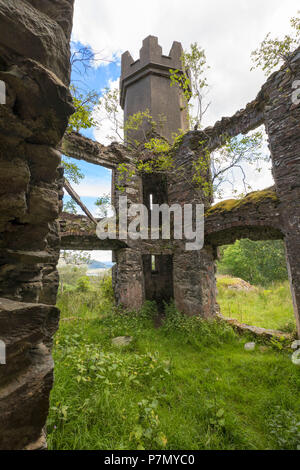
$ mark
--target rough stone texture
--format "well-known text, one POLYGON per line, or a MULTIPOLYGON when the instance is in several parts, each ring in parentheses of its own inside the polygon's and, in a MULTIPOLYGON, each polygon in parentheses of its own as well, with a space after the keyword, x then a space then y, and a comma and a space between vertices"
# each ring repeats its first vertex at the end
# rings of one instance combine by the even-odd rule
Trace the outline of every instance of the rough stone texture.
POLYGON ((128 345, 133 341, 133 337, 129 336, 121 336, 112 339, 112 344, 118 347, 123 347, 128 345))
POLYGON ((117 303, 132 310, 139 309, 145 300, 145 292, 143 270, 142 256, 139 251, 130 249, 120 249, 115 254, 115 258, 116 264, 113 269, 113 281, 117 303))
POLYGON ((282 227, 285 242, 288 268, 299 335, 300 335, 300 201, 300 106, 292 102, 293 84, 296 80, 300 81, 300 49, 298 49, 291 64, 293 72, 288 72, 284 69, 272 75, 266 85, 268 92, 268 101, 265 110, 266 129, 268 134, 273 166, 273 174, 275 181, 277 194, 280 200, 282 213, 282 227))
MULTIPOLYGON (((254 240, 283 239, 281 211, 279 200, 273 187, 266 190, 253 192, 241 199, 226 200, 211 207, 205 212, 205 241, 215 247, 226 244, 234 243, 237 239, 246 237, 254 240)), ((69 247, 76 247, 76 249, 86 250, 101 246, 101 249, 107 249, 112 250, 116 248, 118 243, 123 243, 119 240, 108 240, 100 241, 97 237, 94 224, 85 216, 69 214, 64 212, 60 216, 59 220, 60 224, 61 245, 62 249, 72 249, 69 247)), ((176 245, 173 240, 168 241, 158 240, 153 247, 152 241, 144 241, 141 248, 143 253, 171 254, 175 251, 176 245)), ((128 239, 125 244, 132 243, 128 239)))
MULTIPOLYGON (((169 279, 173 284, 172 289, 166 289, 165 301, 173 294, 178 308, 188 314, 199 313, 206 317, 215 316, 216 310, 214 260, 217 255, 217 247, 245 237, 253 240, 284 239, 285 244, 296 318, 300 335, 299 307, 300 303, 300 255, 299 174, 300 169, 299 152, 300 148, 299 115, 299 105, 292 104, 292 83, 300 76, 300 54, 299 49, 294 53, 291 73, 285 66, 271 76, 251 103, 231 117, 222 119, 213 126, 200 131, 187 132, 174 154, 175 169, 184 168, 184 175, 175 171, 169 174, 163 185, 160 175, 137 175, 129 181, 122 181, 115 171, 113 183, 113 202, 117 208, 119 196, 127 194, 129 203, 142 202, 149 208, 149 196, 152 195, 154 203, 204 203, 206 209, 205 220, 205 247, 199 252, 186 253, 182 243, 171 241, 139 241, 125 240, 128 248, 115 253, 115 260, 120 264, 114 268, 114 282, 117 300, 128 307, 139 306, 147 298, 159 300, 161 296, 160 289, 156 289, 159 277, 156 273, 149 272, 151 263, 145 262, 145 256, 155 255, 159 265, 161 256, 172 256, 172 262, 169 266, 169 279), (225 138, 247 133, 264 123, 269 136, 275 182, 275 187, 249 194, 241 200, 229 200, 211 207, 212 201, 191 184, 193 163, 203 156, 207 148, 212 152, 223 144, 225 138), (124 194, 116 189, 116 185, 125 186, 124 194), (134 278, 134 286, 130 285, 130 278, 134 278)), ((122 103, 125 107, 125 115, 138 110, 129 91, 137 86, 144 90, 146 96, 138 102, 141 111, 152 86, 147 77, 154 73, 153 64, 159 65, 162 55, 156 38, 150 37, 144 41, 140 59, 135 63, 128 52, 123 55, 121 83, 122 103)), ((81 139, 79 147, 82 152, 79 157, 96 163, 105 160, 105 165, 112 167, 116 162, 116 145, 111 156, 111 148, 104 149, 81 139)), ((85 229, 69 234, 69 241, 73 240, 74 246, 87 248, 85 229)), ((129 152, 119 146, 118 161, 127 162, 129 171, 134 169, 129 152)), ((164 271, 161 276, 162 287, 166 276, 164 271)), ((150 157, 146 154, 139 157, 145 161, 150 157)), ((209 182, 209 173, 203 177, 209 182)), ((163 103, 160 112, 164 112, 163 103)), ((114 243, 108 241, 108 247, 114 243)))
MULTIPOLYGON (((85 216, 66 213, 65 212, 60 215, 59 221, 61 242, 60 245, 61 249, 68 250, 116 250, 127 247, 126 243, 119 240, 101 240, 97 237, 95 224, 90 221, 90 219, 85 216)), ((99 221, 102 219, 96 219, 99 221)))
MULTIPOLYGON (((158 38, 154 36, 149 36, 144 39, 138 60, 134 61, 132 57, 128 51, 122 55, 122 65, 120 85, 121 95, 120 99, 121 105, 124 110, 125 123, 131 115, 148 109, 155 122, 159 123, 162 115, 167 119, 164 125, 158 132, 171 142, 173 133, 181 130, 188 130, 188 123, 187 112, 183 104, 183 98, 177 87, 170 87, 170 69, 178 70, 182 70, 181 58, 183 51, 181 44, 177 42, 174 42, 170 51, 169 56, 163 55, 162 50, 158 43, 158 38)), ((130 139, 136 139, 140 142, 145 141, 145 132, 151 131, 151 128, 145 123, 143 130, 130 131, 130 139)))
POLYGON ((215 247, 222 245, 234 243, 237 239, 244 238, 255 240, 283 239, 284 235, 282 231, 282 222, 280 202, 273 187, 267 190, 254 192, 239 200, 228 200, 217 204, 209 209, 205 215, 205 241, 215 247))
POLYGON ((250 333, 254 336, 269 340, 273 338, 277 339, 284 338, 288 340, 292 340, 292 335, 287 333, 282 332, 277 330, 267 329, 250 325, 245 324, 238 321, 238 320, 225 317, 218 313, 218 318, 223 321, 231 325, 237 332, 242 334, 245 333, 250 333))
POLYGON ((7 363, 0 367, 0 449, 38 449, 46 446, 42 430, 47 417, 49 396, 53 380, 53 362, 51 356, 52 337, 58 326, 59 312, 55 307, 58 278, 56 267, 59 255, 59 228, 57 219, 62 206, 62 173, 59 167, 61 160, 56 148, 64 134, 69 116, 73 111, 68 87, 70 72, 69 55, 69 42, 72 25, 73 0, 25 0, 0 0, 0 79, 6 83, 7 93, 7 104, 0 107, 0 298, 0 339, 6 343, 7 363))
MULTIPOLYGON (((0 449, 38 449, 44 447, 43 427, 47 416, 49 395, 53 379, 53 364, 51 356, 52 337, 58 325, 59 311, 54 307, 58 283, 56 267, 61 241, 64 248, 84 248, 113 249, 116 265, 113 270, 113 280, 117 302, 130 309, 138 309, 146 299, 155 300, 160 304, 174 296, 177 307, 188 315, 199 314, 206 318, 215 316, 217 311, 214 261, 218 246, 246 236, 255 240, 284 238, 295 312, 300 334, 300 159, 300 106, 292 103, 293 82, 300 79, 300 48, 294 53, 291 72, 284 67, 269 78, 254 101, 230 118, 225 118, 203 131, 188 132, 174 153, 175 168, 184 168, 184 174, 172 171, 164 178, 158 174, 128 176, 134 168, 133 155, 124 146, 113 144, 106 148, 77 134, 66 135, 61 143, 72 109, 69 91, 69 40, 72 24, 73 0, 0 0, 0 79, 7 84, 7 104, 0 106, 0 338, 7 345, 7 365, 0 365, 0 449), (68 155, 113 169, 113 200, 119 218, 118 203, 120 196, 128 196, 128 204, 142 202, 149 208, 151 194, 155 203, 204 203, 206 211, 206 233, 204 249, 192 252, 185 251, 184 241, 168 240, 149 241, 129 240, 100 242, 84 217, 63 216, 59 222, 62 199, 63 174, 60 166, 60 155, 55 148, 60 148, 68 155), (212 207, 212 200, 192 184, 193 163, 204 156, 206 146, 212 151, 222 145, 225 136, 235 136, 253 129, 263 123, 267 126, 276 188, 250 194, 240 201, 227 201, 212 207), (127 163, 129 171, 125 178, 116 171, 118 163, 127 163)), ((155 117, 158 113, 173 112, 167 132, 177 131, 177 122, 184 122, 178 95, 170 95, 166 88, 168 65, 179 67, 180 45, 175 42, 168 57, 162 55, 156 38, 150 37, 145 40, 139 61, 134 63, 128 52, 122 58, 122 100, 126 114, 143 109, 149 96, 155 97, 149 110, 155 117), (133 102, 136 97, 141 96, 141 103, 133 102)), ((150 154, 144 153, 141 158, 146 161, 150 154)), ((209 170, 204 178, 210 182, 209 170)))
POLYGON ((107 168, 114 169, 121 163, 130 163, 131 159, 130 153, 128 151, 124 146, 118 143, 113 143, 106 147, 99 143, 73 132, 71 133, 66 133, 62 142, 61 150, 64 154, 73 158, 81 160, 81 159, 93 164, 100 165, 107 168))

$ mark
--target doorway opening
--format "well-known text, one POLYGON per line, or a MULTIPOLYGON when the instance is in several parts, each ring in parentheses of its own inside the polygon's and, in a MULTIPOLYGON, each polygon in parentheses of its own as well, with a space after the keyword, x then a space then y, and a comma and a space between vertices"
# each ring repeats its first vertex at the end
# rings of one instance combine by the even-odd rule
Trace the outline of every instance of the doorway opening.
POLYGON ((222 315, 228 318, 232 318, 244 324, 290 333, 295 331, 296 325, 286 263, 284 244, 282 240, 253 241, 248 239, 241 239, 230 245, 219 247, 219 259, 217 263, 217 299, 222 315))
POLYGON ((174 298, 173 281, 173 259, 172 255, 152 255, 143 255, 143 268, 145 288, 145 296, 146 300, 155 301, 157 305, 159 312, 162 312, 164 308, 164 303, 169 303, 174 298))

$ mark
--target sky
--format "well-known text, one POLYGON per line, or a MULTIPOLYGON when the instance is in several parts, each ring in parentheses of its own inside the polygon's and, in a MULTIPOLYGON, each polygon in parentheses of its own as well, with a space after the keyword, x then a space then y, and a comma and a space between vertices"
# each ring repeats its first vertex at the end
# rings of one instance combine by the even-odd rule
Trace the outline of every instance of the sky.
MULTIPOLYGON (((266 78, 260 70, 251 71, 251 52, 257 48, 268 32, 275 36, 282 36, 290 31, 289 19, 297 14, 300 0, 184 0, 93 0, 75 0, 75 7, 73 33, 73 41, 88 46, 103 59, 83 78, 74 72, 72 77, 75 85, 99 91, 112 84, 117 87, 120 71, 120 55, 128 49, 135 60, 137 59, 143 39, 151 34, 158 37, 164 54, 168 54, 174 40, 180 41, 186 50, 192 42, 196 42, 205 49, 208 63, 210 67, 208 78, 210 86, 209 98, 211 104, 203 122, 204 126, 211 125, 224 116, 230 116, 254 99, 266 78)), ((79 161, 80 167, 87 177, 75 189, 96 216, 94 203, 96 198, 110 191, 110 171, 79 161)), ((269 166, 267 163, 259 175, 249 168, 249 179, 254 189, 262 189, 273 184, 269 166)), ((102 129, 86 131, 85 135, 106 144, 107 129, 104 125, 102 129)), ((110 252, 105 254, 96 254, 98 260, 110 260, 110 252)))

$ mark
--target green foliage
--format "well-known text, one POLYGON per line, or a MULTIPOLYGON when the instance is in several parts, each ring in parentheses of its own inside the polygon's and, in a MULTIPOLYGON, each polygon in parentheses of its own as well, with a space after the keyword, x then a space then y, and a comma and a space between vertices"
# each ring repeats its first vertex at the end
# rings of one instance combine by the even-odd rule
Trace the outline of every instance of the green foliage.
POLYGON ((287 272, 284 246, 282 241, 266 241, 254 242, 247 239, 238 240, 234 245, 226 247, 223 251, 221 259, 218 263, 218 269, 221 274, 227 274, 244 279, 252 284, 260 285, 267 285, 275 281, 283 281, 287 279, 287 272))
POLYGON ((169 305, 165 305, 165 320, 162 329, 168 334, 172 334, 175 332, 180 335, 182 335, 182 340, 184 343, 197 345, 202 347, 208 345, 212 346, 213 345, 217 346, 225 343, 234 341, 235 335, 231 327, 225 324, 221 324, 215 320, 208 321, 199 316, 188 317, 177 310, 173 302, 169 305))
POLYGON ((83 276, 79 278, 76 285, 76 290, 79 292, 86 293, 90 291, 91 289, 91 285, 90 278, 87 276, 83 276))
POLYGON ((140 316, 142 319, 149 320, 153 320, 157 315, 158 314, 156 302, 154 301, 145 301, 140 311, 140 316))
POLYGON ((65 203, 63 205, 63 211, 72 214, 77 214, 77 206, 76 202, 72 199, 65 203))
POLYGON ((132 178, 136 173, 136 169, 132 169, 129 165, 125 163, 120 163, 117 168, 118 180, 120 184, 116 184, 116 187, 119 191, 124 192, 126 183, 129 183, 132 178))
MULTIPOLYGON (((193 167, 192 174, 187 175, 185 166, 180 166, 175 169, 174 162, 174 153, 181 143, 184 134, 180 133, 173 136, 173 144, 171 145, 163 139, 154 137, 144 144, 145 149, 153 153, 156 158, 145 160, 140 160, 138 152, 135 164, 136 169, 130 170, 128 164, 122 164, 118 165, 119 181, 123 183, 118 185, 118 189, 124 191, 124 186, 136 172, 149 174, 154 173, 172 173, 173 177, 181 178, 185 180, 188 185, 192 185, 194 189, 199 190, 206 197, 212 198, 214 194, 218 199, 223 197, 225 185, 228 184, 232 186, 232 191, 236 196, 238 191, 234 189, 232 178, 232 170, 238 170, 241 174, 243 184, 245 193, 252 189, 248 183, 243 165, 246 163, 250 165, 255 165, 258 172, 261 172, 261 161, 269 161, 269 156, 265 156, 262 152, 263 142, 263 136, 262 132, 258 131, 245 136, 240 136, 232 138, 223 136, 224 144, 217 152, 210 153, 205 142, 199 142, 199 148, 203 148, 201 154, 197 160, 192 163, 193 167)), ((136 125, 128 126, 132 129, 139 129, 143 122, 142 113, 135 115, 131 118, 136 125)), ((137 141, 134 145, 138 145, 137 141)))
POLYGON ((79 278, 85 275, 87 270, 86 266, 78 266, 70 264, 63 266, 59 266, 59 274, 61 283, 68 285, 75 286, 76 283, 79 278))
POLYGON ((111 275, 106 275, 108 276, 104 276, 103 281, 102 279, 100 287, 103 298, 111 302, 112 304, 114 301, 114 292, 112 284, 112 279, 111 275))
POLYGON ((269 426, 271 435, 273 436, 276 446, 278 450, 300 450, 300 423, 299 418, 296 413, 290 410, 286 410, 281 408, 280 406, 275 406, 274 414, 270 420, 269 426))
POLYGON ((159 448, 165 448, 167 444, 167 439, 165 435, 160 431, 160 424, 158 414, 157 416, 158 401, 156 400, 151 401, 146 399, 143 399, 138 403, 139 409, 136 419, 136 425, 130 435, 129 439, 134 443, 134 447, 138 450, 143 450, 153 448, 156 446, 159 446, 159 448))
MULTIPOLYGON (((133 165, 123 164, 118 165, 118 180, 117 189, 123 192, 126 186, 137 172, 146 174, 157 173, 172 173, 173 177, 182 178, 195 189, 200 191, 207 197, 211 198, 214 193, 219 198, 223 197, 224 184, 231 184, 235 193, 232 181, 232 170, 236 169, 241 173, 245 192, 251 189, 247 181, 243 165, 245 163, 256 166, 257 171, 261 171, 260 162, 270 159, 262 154, 263 136, 261 132, 255 132, 248 135, 231 138, 223 136, 224 144, 218 151, 211 154, 208 150, 208 142, 199 142, 199 147, 202 151, 200 156, 193 164, 193 173, 187 175, 185 165, 175 169, 174 160, 174 154, 181 143, 184 133, 180 130, 172 135, 172 144, 160 136, 165 124, 165 117, 160 115, 156 122, 151 115, 149 109, 136 113, 129 117, 124 126, 117 122, 118 96, 118 91, 107 91, 103 98, 108 117, 114 121, 119 130, 124 130, 125 140, 132 152, 133 157, 133 165), (153 158, 141 159, 140 154, 144 149, 153 155, 153 158), (140 141, 133 137, 138 130, 140 134, 140 141), (213 183, 210 183, 210 174, 212 175, 213 183)), ((207 87, 207 81, 205 77, 206 67, 205 52, 194 43, 190 52, 186 52, 182 58, 184 71, 183 75, 178 71, 170 70, 171 86, 178 86, 182 89, 187 101, 191 96, 191 84, 199 103, 197 120, 202 119, 204 112, 201 95, 207 87)))
POLYGON ((72 182, 78 185, 80 181, 84 179, 84 175, 80 170, 78 166, 74 163, 72 161, 69 157, 64 157, 63 161, 62 159, 62 164, 64 168, 64 173, 67 179, 72 182))
POLYGON ((281 338, 271 338, 270 343, 273 348, 278 351, 282 351, 290 347, 290 340, 286 338, 283 336, 279 337, 281 338))
MULTIPOLYGON (((58 306, 61 311, 61 317, 65 319, 70 318, 70 317, 80 321, 85 318, 97 318, 105 312, 106 314, 113 309, 113 302, 109 295, 106 295, 105 289, 106 277, 100 276, 90 276, 89 290, 86 292, 80 292, 77 288, 77 282, 80 277, 84 277, 85 272, 80 272, 68 283, 70 284, 64 283, 64 291, 60 290, 58 300, 58 306)), ((60 277, 61 275, 61 268, 60 270, 60 277)))
POLYGON ((219 408, 219 407, 215 401, 212 401, 207 403, 207 408, 209 412, 208 414, 209 416, 210 432, 211 430, 214 432, 219 433, 225 430, 225 426, 226 422, 225 415, 224 417, 225 412, 224 408, 219 408))
POLYGON ((293 17, 290 21, 292 31, 291 34, 286 34, 283 39, 276 38, 272 39, 270 32, 266 37, 261 44, 259 48, 252 52, 252 59, 254 64, 251 70, 258 68, 262 68, 266 75, 268 76, 278 65, 283 63, 290 66, 290 58, 293 51, 299 46, 300 32, 300 17, 293 17))
POLYGON ((156 154, 166 153, 170 151, 170 145, 166 140, 159 138, 155 137, 157 138, 152 138, 147 142, 145 143, 144 147, 148 150, 156 154))
POLYGON ((72 95, 73 103, 75 109, 75 113, 70 117, 67 132, 79 132, 83 129, 88 129, 94 127, 98 125, 97 121, 94 118, 94 109, 99 102, 99 95, 96 91, 91 91, 83 95, 78 90, 75 86, 71 86, 70 89, 72 95))
POLYGON ((221 313, 226 317, 234 318, 243 323, 250 325, 291 333, 295 333, 296 329, 296 325, 289 283, 288 281, 271 284, 268 289, 261 287, 256 287, 249 290, 242 286, 239 279, 228 277, 217 277, 218 298, 217 298, 221 313))
POLYGON ((61 252, 61 257, 67 265, 85 265, 89 263, 91 258, 91 254, 89 252, 79 251, 69 250, 65 250, 61 252))
POLYGON ((210 156, 212 176, 212 189, 217 198, 223 198, 224 186, 226 183, 232 186, 232 190, 233 194, 237 195, 237 191, 234 187, 231 171, 236 170, 240 172, 245 193, 250 191, 251 187, 247 181, 246 174, 243 165, 246 163, 250 165, 256 166, 256 171, 261 172, 261 162, 270 160, 269 155, 264 155, 262 151, 263 143, 263 135, 260 130, 245 136, 239 136, 232 138, 225 138, 225 144, 210 156))
POLYGON ((164 152, 169 150, 168 142, 160 136, 160 134, 166 122, 166 117, 162 115, 159 115, 157 121, 154 120, 150 113, 149 109, 144 110, 146 111, 138 112, 128 117, 128 118, 124 125, 124 136, 126 144, 133 150, 141 150, 141 142, 132 137, 132 132, 136 131, 140 132, 144 148, 148 149, 154 153, 164 152))
POLYGON ((200 47, 197 43, 192 43, 189 51, 184 51, 184 52, 181 58, 183 73, 178 70, 170 70, 171 86, 177 86, 181 89, 184 99, 185 107, 188 111, 190 125, 200 126, 204 115, 211 103, 205 104, 204 101, 208 87, 208 83, 206 75, 208 69, 206 56, 204 49, 200 47), (195 114, 193 115, 193 110, 195 114))
POLYGON ((206 197, 213 197, 213 185, 210 178, 211 174, 211 157, 209 152, 205 150, 203 154, 197 160, 193 162, 193 168, 194 172, 192 176, 192 181, 198 189, 202 190, 206 197))
POLYGON ((120 93, 119 88, 111 89, 106 87, 103 92, 96 110, 101 111, 101 115, 105 114, 104 115, 104 120, 110 123, 111 129, 112 134, 106 136, 109 140, 114 141, 118 140, 122 141, 124 140, 123 135, 124 126, 123 125, 123 114, 119 104, 120 98, 120 93))
MULTIPOLYGON (((240 172, 245 193, 252 189, 248 183, 246 175, 243 165, 246 163, 252 165, 256 165, 256 171, 261 172, 260 165, 262 161, 269 161, 269 156, 264 156, 262 152, 263 142, 263 136, 262 132, 258 131, 245 136, 240 136, 232 138, 223 136, 224 143, 217 151, 210 153, 207 142, 200 141, 199 146, 202 150, 201 155, 193 163, 193 172, 191 180, 185 176, 185 170, 183 166, 177 170, 182 178, 186 178, 187 183, 192 184, 199 190, 203 192, 205 196, 210 198, 214 196, 220 199, 224 196, 224 191, 226 184, 232 186, 232 193, 237 196, 237 190, 234 189, 232 170, 237 170, 240 172)), ((240 198, 246 194, 241 194, 240 198)))
POLYGON ((51 405, 47 428, 49 449, 90 449, 119 450, 144 449, 149 450, 202 449, 260 449, 295 448, 294 420, 299 423, 299 371, 285 351, 278 352, 269 347, 264 353, 259 350, 249 353, 244 350, 245 338, 237 336, 230 327, 214 322, 179 317, 171 305, 167 314, 169 327, 156 329, 151 319, 156 307, 148 302, 143 308, 143 312, 127 312, 115 308, 103 299, 101 284, 97 280, 98 289, 89 293, 66 293, 58 298, 63 320, 54 341, 55 383, 51 396, 51 405), (125 335, 133 337, 133 342, 121 349, 112 344, 112 338, 125 335), (290 413, 293 419, 272 424, 273 417, 278 415, 278 406, 284 413, 290 413), (279 435, 288 442, 283 444, 278 442, 279 435))
POLYGON ((98 211, 98 215, 101 217, 107 217, 108 211, 109 205, 110 207, 111 199, 110 194, 105 194, 97 199, 95 203, 96 208, 97 206, 98 211))
MULTIPOLYGON (((188 74, 188 70, 187 70, 183 73, 179 70, 170 69, 170 73, 171 87, 176 86, 178 86, 181 90, 183 94, 185 101, 185 106, 188 107, 188 104, 193 95, 191 89, 191 81, 188 74)), ((182 56, 182 63, 183 61, 183 57, 185 56, 182 56)))

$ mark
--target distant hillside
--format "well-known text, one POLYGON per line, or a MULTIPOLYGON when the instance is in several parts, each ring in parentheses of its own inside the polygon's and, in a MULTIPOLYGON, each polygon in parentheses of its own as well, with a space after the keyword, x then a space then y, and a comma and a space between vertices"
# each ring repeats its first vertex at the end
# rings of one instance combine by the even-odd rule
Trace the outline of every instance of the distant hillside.
POLYGON ((106 269, 110 268, 110 263, 105 264, 105 263, 95 260, 91 260, 89 264, 88 265, 88 269, 106 269))
POLYGON ((105 263, 108 269, 109 268, 110 268, 114 266, 116 264, 113 262, 107 262, 105 263))

